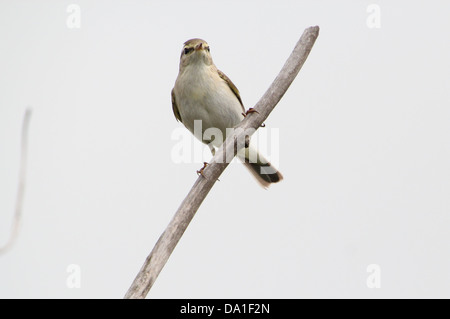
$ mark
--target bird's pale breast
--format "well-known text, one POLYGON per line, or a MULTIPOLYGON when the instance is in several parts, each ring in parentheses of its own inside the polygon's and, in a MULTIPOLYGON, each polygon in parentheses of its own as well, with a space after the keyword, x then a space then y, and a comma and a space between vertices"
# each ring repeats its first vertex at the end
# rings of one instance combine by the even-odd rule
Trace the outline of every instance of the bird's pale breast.
MULTIPOLYGON (((185 71, 180 75, 175 84, 175 93, 180 114, 184 125, 194 134, 194 120, 202 120, 202 135, 206 129, 213 128, 218 128, 224 138, 226 133, 226 128, 231 128, 238 124, 243 118, 240 102, 223 79, 221 79, 215 69, 207 66, 193 67, 187 67, 185 71)), ((223 142, 217 141, 214 146, 218 146, 223 142)))

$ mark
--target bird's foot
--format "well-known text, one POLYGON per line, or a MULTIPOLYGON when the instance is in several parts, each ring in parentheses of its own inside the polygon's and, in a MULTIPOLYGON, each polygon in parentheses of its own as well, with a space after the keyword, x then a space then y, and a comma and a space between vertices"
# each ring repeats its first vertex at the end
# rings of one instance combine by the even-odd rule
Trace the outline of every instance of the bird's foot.
MULTIPOLYGON (((204 169, 208 166, 208 163, 206 162, 205 161, 203 167, 199 170, 196 171, 198 176, 200 176, 200 175, 205 178, 207 177, 203 174, 204 169)), ((220 181, 218 178, 217 181, 220 181)))
POLYGON ((207 167, 208 163, 206 162, 204 162, 204 164, 202 168, 201 169, 196 171, 198 176, 200 176, 200 175, 204 177, 205 178, 206 178, 204 174, 203 173, 204 169, 207 167))
POLYGON ((253 108, 250 108, 244 113, 241 114, 245 117, 249 114, 252 113, 259 113, 258 111, 253 108))
MULTIPOLYGON (((253 108, 250 108, 244 113, 241 114, 245 117, 249 114, 252 113, 258 113, 259 115, 259 112, 253 108)), ((261 127, 265 127, 265 123, 263 123, 262 122, 261 127)))

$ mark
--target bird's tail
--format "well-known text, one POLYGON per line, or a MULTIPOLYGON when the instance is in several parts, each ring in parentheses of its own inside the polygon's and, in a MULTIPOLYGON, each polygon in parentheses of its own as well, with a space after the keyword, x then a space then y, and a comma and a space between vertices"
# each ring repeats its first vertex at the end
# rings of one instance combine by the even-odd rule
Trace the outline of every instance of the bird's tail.
POLYGON ((244 164, 258 181, 262 187, 266 188, 270 186, 270 184, 279 182, 283 179, 283 175, 269 162, 261 155, 255 150, 251 148, 245 148, 238 153, 238 157, 242 160, 244 164))

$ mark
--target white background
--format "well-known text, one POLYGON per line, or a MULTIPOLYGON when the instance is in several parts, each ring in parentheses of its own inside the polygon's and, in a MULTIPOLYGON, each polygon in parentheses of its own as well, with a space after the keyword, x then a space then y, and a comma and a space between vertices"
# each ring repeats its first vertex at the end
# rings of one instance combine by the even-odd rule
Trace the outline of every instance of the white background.
POLYGON ((295 298, 326 297, 395 298, 406 297, 450 297, 450 92, 449 1, 379 1, 381 28, 367 27, 369 1, 89 1, 0 1, 0 243, 7 242, 13 215, 19 166, 21 120, 27 105, 33 109, 30 129, 27 189, 19 237, 10 251, 0 256, 0 298, 121 298, 194 181, 201 163, 174 163, 170 152, 176 143, 170 136, 183 125, 176 121, 171 108, 170 93, 178 72, 178 64, 183 42, 197 36, 208 41, 216 65, 238 86, 246 108, 254 105, 274 79, 305 28, 319 24, 321 33, 301 72, 266 123, 266 131, 279 130, 278 166, 286 179, 268 190, 261 189, 242 165, 230 165, 202 205, 149 294, 150 298, 295 298), (67 28, 67 6, 73 2, 81 7, 81 28, 67 28), (369 289, 366 283, 369 264, 379 264, 381 271, 381 289, 369 289), (81 268, 81 288, 67 288, 67 267, 74 263, 81 268))

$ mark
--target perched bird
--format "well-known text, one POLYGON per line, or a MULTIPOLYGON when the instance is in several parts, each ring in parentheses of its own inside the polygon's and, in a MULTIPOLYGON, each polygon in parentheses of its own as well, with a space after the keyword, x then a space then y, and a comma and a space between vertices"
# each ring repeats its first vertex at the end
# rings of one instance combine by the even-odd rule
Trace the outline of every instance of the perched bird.
MULTIPOLYGON (((201 39, 192 39, 185 42, 181 53, 179 69, 179 73, 172 91, 172 106, 174 114, 177 120, 182 122, 189 131, 194 135, 194 121, 201 120, 201 136, 195 136, 209 146, 213 154, 216 147, 220 147, 226 138, 227 128, 233 128, 242 121, 246 113, 238 90, 228 77, 214 65, 210 52, 210 48, 207 42, 201 39), (204 134, 206 130, 216 128, 220 134, 214 134, 214 139, 211 139, 211 134, 204 134)), ((238 152, 237 157, 239 157, 261 185, 266 188, 272 183, 277 183, 283 179, 282 174, 253 148, 250 146, 238 152)))

